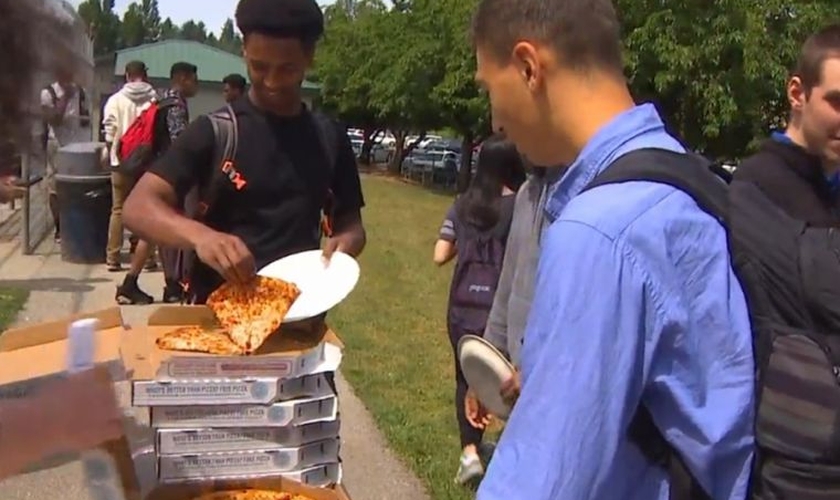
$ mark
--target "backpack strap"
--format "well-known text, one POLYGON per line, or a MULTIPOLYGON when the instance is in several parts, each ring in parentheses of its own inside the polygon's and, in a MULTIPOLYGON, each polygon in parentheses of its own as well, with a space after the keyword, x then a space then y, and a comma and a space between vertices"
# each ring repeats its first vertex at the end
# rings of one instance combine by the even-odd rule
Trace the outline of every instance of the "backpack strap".
POLYGON ((212 125, 214 136, 214 150, 212 162, 212 172, 205 186, 199 189, 199 204, 197 217, 202 219, 217 200, 224 185, 223 181, 226 177, 225 165, 234 163, 238 147, 238 137, 239 133, 238 124, 235 112, 229 104, 223 108, 207 115, 212 125))
MULTIPOLYGON (((214 143, 210 175, 205 184, 195 187, 197 198, 197 205, 192 213, 188 213, 194 220, 203 221, 209 211, 218 199, 226 177, 224 170, 225 164, 234 162, 238 147, 238 138, 239 132, 236 114, 232 107, 228 104, 223 108, 207 115, 213 129, 214 143)), ((182 303, 193 303, 195 299, 189 282, 192 266, 196 258, 194 252, 181 250, 178 254, 176 265, 176 273, 180 278, 180 284, 183 290, 182 303)))
POLYGON ((340 146, 336 123, 331 118, 324 114, 319 112, 313 112, 312 115, 316 125, 316 129, 319 136, 319 140, 327 158, 328 166, 328 176, 327 191, 324 200, 324 206, 322 207, 321 230, 321 236, 331 237, 333 231, 334 209, 335 202, 334 194, 331 188, 332 182, 336 168, 337 159, 340 146))
MULTIPOLYGON (((651 148, 633 151, 620 157, 585 187, 582 192, 604 185, 633 181, 655 182, 669 185, 689 195, 701 209, 717 220, 724 228, 728 230, 728 183, 732 176, 718 165, 699 155, 688 153, 679 153, 662 149, 651 148)), ((677 451, 670 445, 656 426, 648 408, 641 404, 632 419, 628 429, 628 438, 637 445, 648 460, 665 468, 668 472, 670 485, 669 500, 712 500, 693 476, 677 451)))
POLYGON ((633 181, 643 181, 667 184, 687 194, 697 203, 699 207, 726 227, 728 219, 728 183, 732 176, 718 165, 703 157, 692 153, 682 153, 656 148, 639 149, 622 155, 585 187, 582 192, 604 185, 633 181))

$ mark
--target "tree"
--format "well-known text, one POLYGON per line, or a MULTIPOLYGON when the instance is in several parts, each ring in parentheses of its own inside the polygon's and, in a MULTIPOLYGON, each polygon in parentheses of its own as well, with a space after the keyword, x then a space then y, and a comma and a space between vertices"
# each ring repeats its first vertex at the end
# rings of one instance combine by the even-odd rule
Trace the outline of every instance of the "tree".
POLYGON ((195 41, 205 43, 208 37, 206 26, 203 22, 197 22, 190 20, 183 24, 180 29, 180 36, 182 39, 195 41))
POLYGON ((122 24, 122 38, 125 47, 133 47, 143 44, 147 36, 141 4, 131 3, 128 7, 123 17, 122 24))
POLYGON ((233 20, 229 18, 227 19, 222 28, 217 44, 219 48, 228 52, 238 55, 242 53, 242 38, 236 31, 233 20))
POLYGON ((361 155, 363 163, 368 161, 374 135, 386 125, 377 109, 371 105, 373 98, 373 84, 382 72, 387 61, 380 52, 384 39, 388 12, 384 4, 377 0, 360 1, 354 5, 354 15, 350 14, 342 2, 327 8, 325 13, 328 30, 316 54, 315 72, 311 77, 321 84, 321 104, 345 121, 363 129, 365 137, 361 155))
POLYGON ((144 43, 149 43, 159 41, 161 37, 161 22, 158 4, 158 0, 142 0, 141 7, 142 16, 145 33, 144 43))
POLYGON ((78 5, 78 13, 86 24, 94 42, 94 52, 97 56, 114 52, 121 47, 121 22, 119 18, 114 12, 114 0, 86 0, 78 5))
POLYGON ((160 25, 160 40, 167 40, 176 39, 180 37, 180 28, 174 24, 171 18, 167 17, 160 25))

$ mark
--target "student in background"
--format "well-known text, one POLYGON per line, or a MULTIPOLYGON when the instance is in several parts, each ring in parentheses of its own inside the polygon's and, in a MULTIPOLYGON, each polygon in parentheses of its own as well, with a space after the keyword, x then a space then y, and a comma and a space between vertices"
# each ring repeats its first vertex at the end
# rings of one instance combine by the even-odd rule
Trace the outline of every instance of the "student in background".
POLYGON ((56 159, 59 148, 73 143, 88 142, 92 140, 89 121, 89 109, 84 89, 76 83, 72 62, 64 61, 55 70, 56 81, 41 90, 40 95, 40 103, 45 123, 44 144, 46 155, 46 179, 49 195, 48 202, 55 229, 54 235, 56 242, 60 241, 60 226, 58 200, 55 181, 56 169, 56 159))
MULTIPOLYGON (((95 447, 122 434, 122 414, 117 405, 112 384, 104 384, 91 371, 70 375, 39 386, 35 393, 24 398, 0 400, 0 479, 16 474, 42 459, 62 452, 77 452, 95 447)), ((46 33, 57 39, 70 38, 65 31, 69 26, 49 16, 44 0, 0 0, 0 45, 3 49, 5 67, 0 77, 0 136, 15 143, 17 151, 31 149, 31 130, 38 118, 30 114, 28 99, 38 74, 56 69, 50 64, 55 47, 41 42, 46 33), (50 47, 50 55, 39 47, 50 47)), ((0 193, 19 192, 11 189, 8 178, 1 181, 0 193)), ((73 60, 69 57, 61 58, 65 64, 73 60)))
POLYGON ((475 176, 466 192, 457 199, 447 213, 435 245, 433 259, 436 265, 443 265, 457 257, 450 290, 447 318, 448 332, 454 355, 456 384, 455 404, 461 442, 462 453, 455 479, 456 483, 463 484, 480 477, 485 472, 477 451, 482 439, 483 431, 470 423, 465 413, 465 398, 468 386, 459 362, 457 351, 459 341, 465 334, 482 334, 485 330, 502 268, 506 244, 511 227, 515 194, 525 177, 522 159, 513 144, 499 134, 486 140, 482 145, 478 158, 475 176))
MULTIPOLYGON (((112 192, 112 207, 110 220, 106 264, 109 272, 117 272, 122 270, 121 259, 124 229, 122 221, 122 210, 124 202, 136 180, 119 171, 120 161, 118 153, 122 136, 142 112, 149 107, 152 101, 157 98, 156 90, 146 81, 147 73, 145 64, 141 61, 132 61, 125 65, 125 83, 120 90, 107 99, 103 112, 103 125, 111 170, 112 192)), ((155 264, 153 257, 148 261, 155 264)))
POLYGON ((239 74, 230 74, 223 79, 223 95, 226 103, 230 103, 238 99, 245 94, 247 85, 245 77, 239 74))
MULTIPOLYGON (((162 143, 157 148, 163 155, 189 124, 189 111, 187 101, 198 92, 197 66, 184 62, 178 62, 172 65, 170 72, 171 85, 161 98, 175 100, 176 104, 166 109, 165 123, 166 133, 160 139, 162 143)), ((143 267, 152 254, 154 248, 151 243, 145 241, 141 238, 132 256, 131 267, 117 291, 116 299, 119 304, 150 304, 154 302, 154 298, 139 287, 138 279, 143 267)), ((175 303, 181 301, 183 293, 177 274, 177 265, 178 253, 176 249, 162 247, 160 251, 164 270, 165 285, 162 298, 165 303, 175 303)))
POLYGON ((810 37, 802 47, 797 64, 787 84, 787 95, 790 107, 790 118, 786 130, 775 132, 762 145, 756 154, 744 160, 734 173, 735 180, 750 182, 758 186, 764 194, 792 217, 823 227, 840 225, 840 24, 834 24, 824 28, 810 37))

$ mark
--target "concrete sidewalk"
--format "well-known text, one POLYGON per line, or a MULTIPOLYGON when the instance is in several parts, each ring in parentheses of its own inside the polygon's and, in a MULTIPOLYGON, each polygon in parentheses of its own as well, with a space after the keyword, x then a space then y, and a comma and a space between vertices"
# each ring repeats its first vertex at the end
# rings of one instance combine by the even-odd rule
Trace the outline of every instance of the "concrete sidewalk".
MULTIPOLYGON (((15 242, 0 242, 0 285, 31 289, 30 299, 18 319, 18 324, 34 323, 57 318, 82 311, 92 311, 114 306, 115 285, 124 275, 108 273, 103 265, 93 266, 70 264, 62 261, 58 249, 50 240, 42 245, 34 256, 22 256, 15 242)), ((363 404, 339 374, 337 378, 342 425, 342 456, 344 463, 344 483, 354 500, 429 500, 422 484, 391 452, 363 404)), ((80 500, 89 498, 82 482, 81 469, 78 462, 74 461, 49 469, 18 476, 0 483, 0 500, 13 500, 57 498, 64 500, 80 500)), ((141 275, 141 287, 159 300, 164 280, 159 272, 141 275)), ((129 324, 143 324, 154 306, 131 306, 122 308, 124 317, 129 324)), ((117 387, 124 405, 128 406, 128 393, 126 384, 117 387)))

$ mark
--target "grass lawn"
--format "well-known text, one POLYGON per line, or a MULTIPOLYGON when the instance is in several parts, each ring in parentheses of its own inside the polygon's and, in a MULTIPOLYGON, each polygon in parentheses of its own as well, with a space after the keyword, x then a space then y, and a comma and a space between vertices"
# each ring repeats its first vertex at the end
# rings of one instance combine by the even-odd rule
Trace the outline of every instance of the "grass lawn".
POLYGON ((350 297, 330 315, 330 323, 341 335, 347 346, 342 371, 371 412, 393 448, 426 484, 431 495, 436 500, 474 498, 471 492, 453 484, 460 451, 454 408, 454 378, 453 357, 445 326, 446 305, 452 265, 438 269, 431 261, 433 245, 442 219, 453 199, 390 179, 366 176, 363 185, 367 205, 363 213, 369 244, 360 259, 361 273, 360 283, 350 297))
POLYGON ((29 295, 29 291, 21 289, 0 287, 0 332, 6 330, 15 320, 18 313, 24 306, 29 295))

